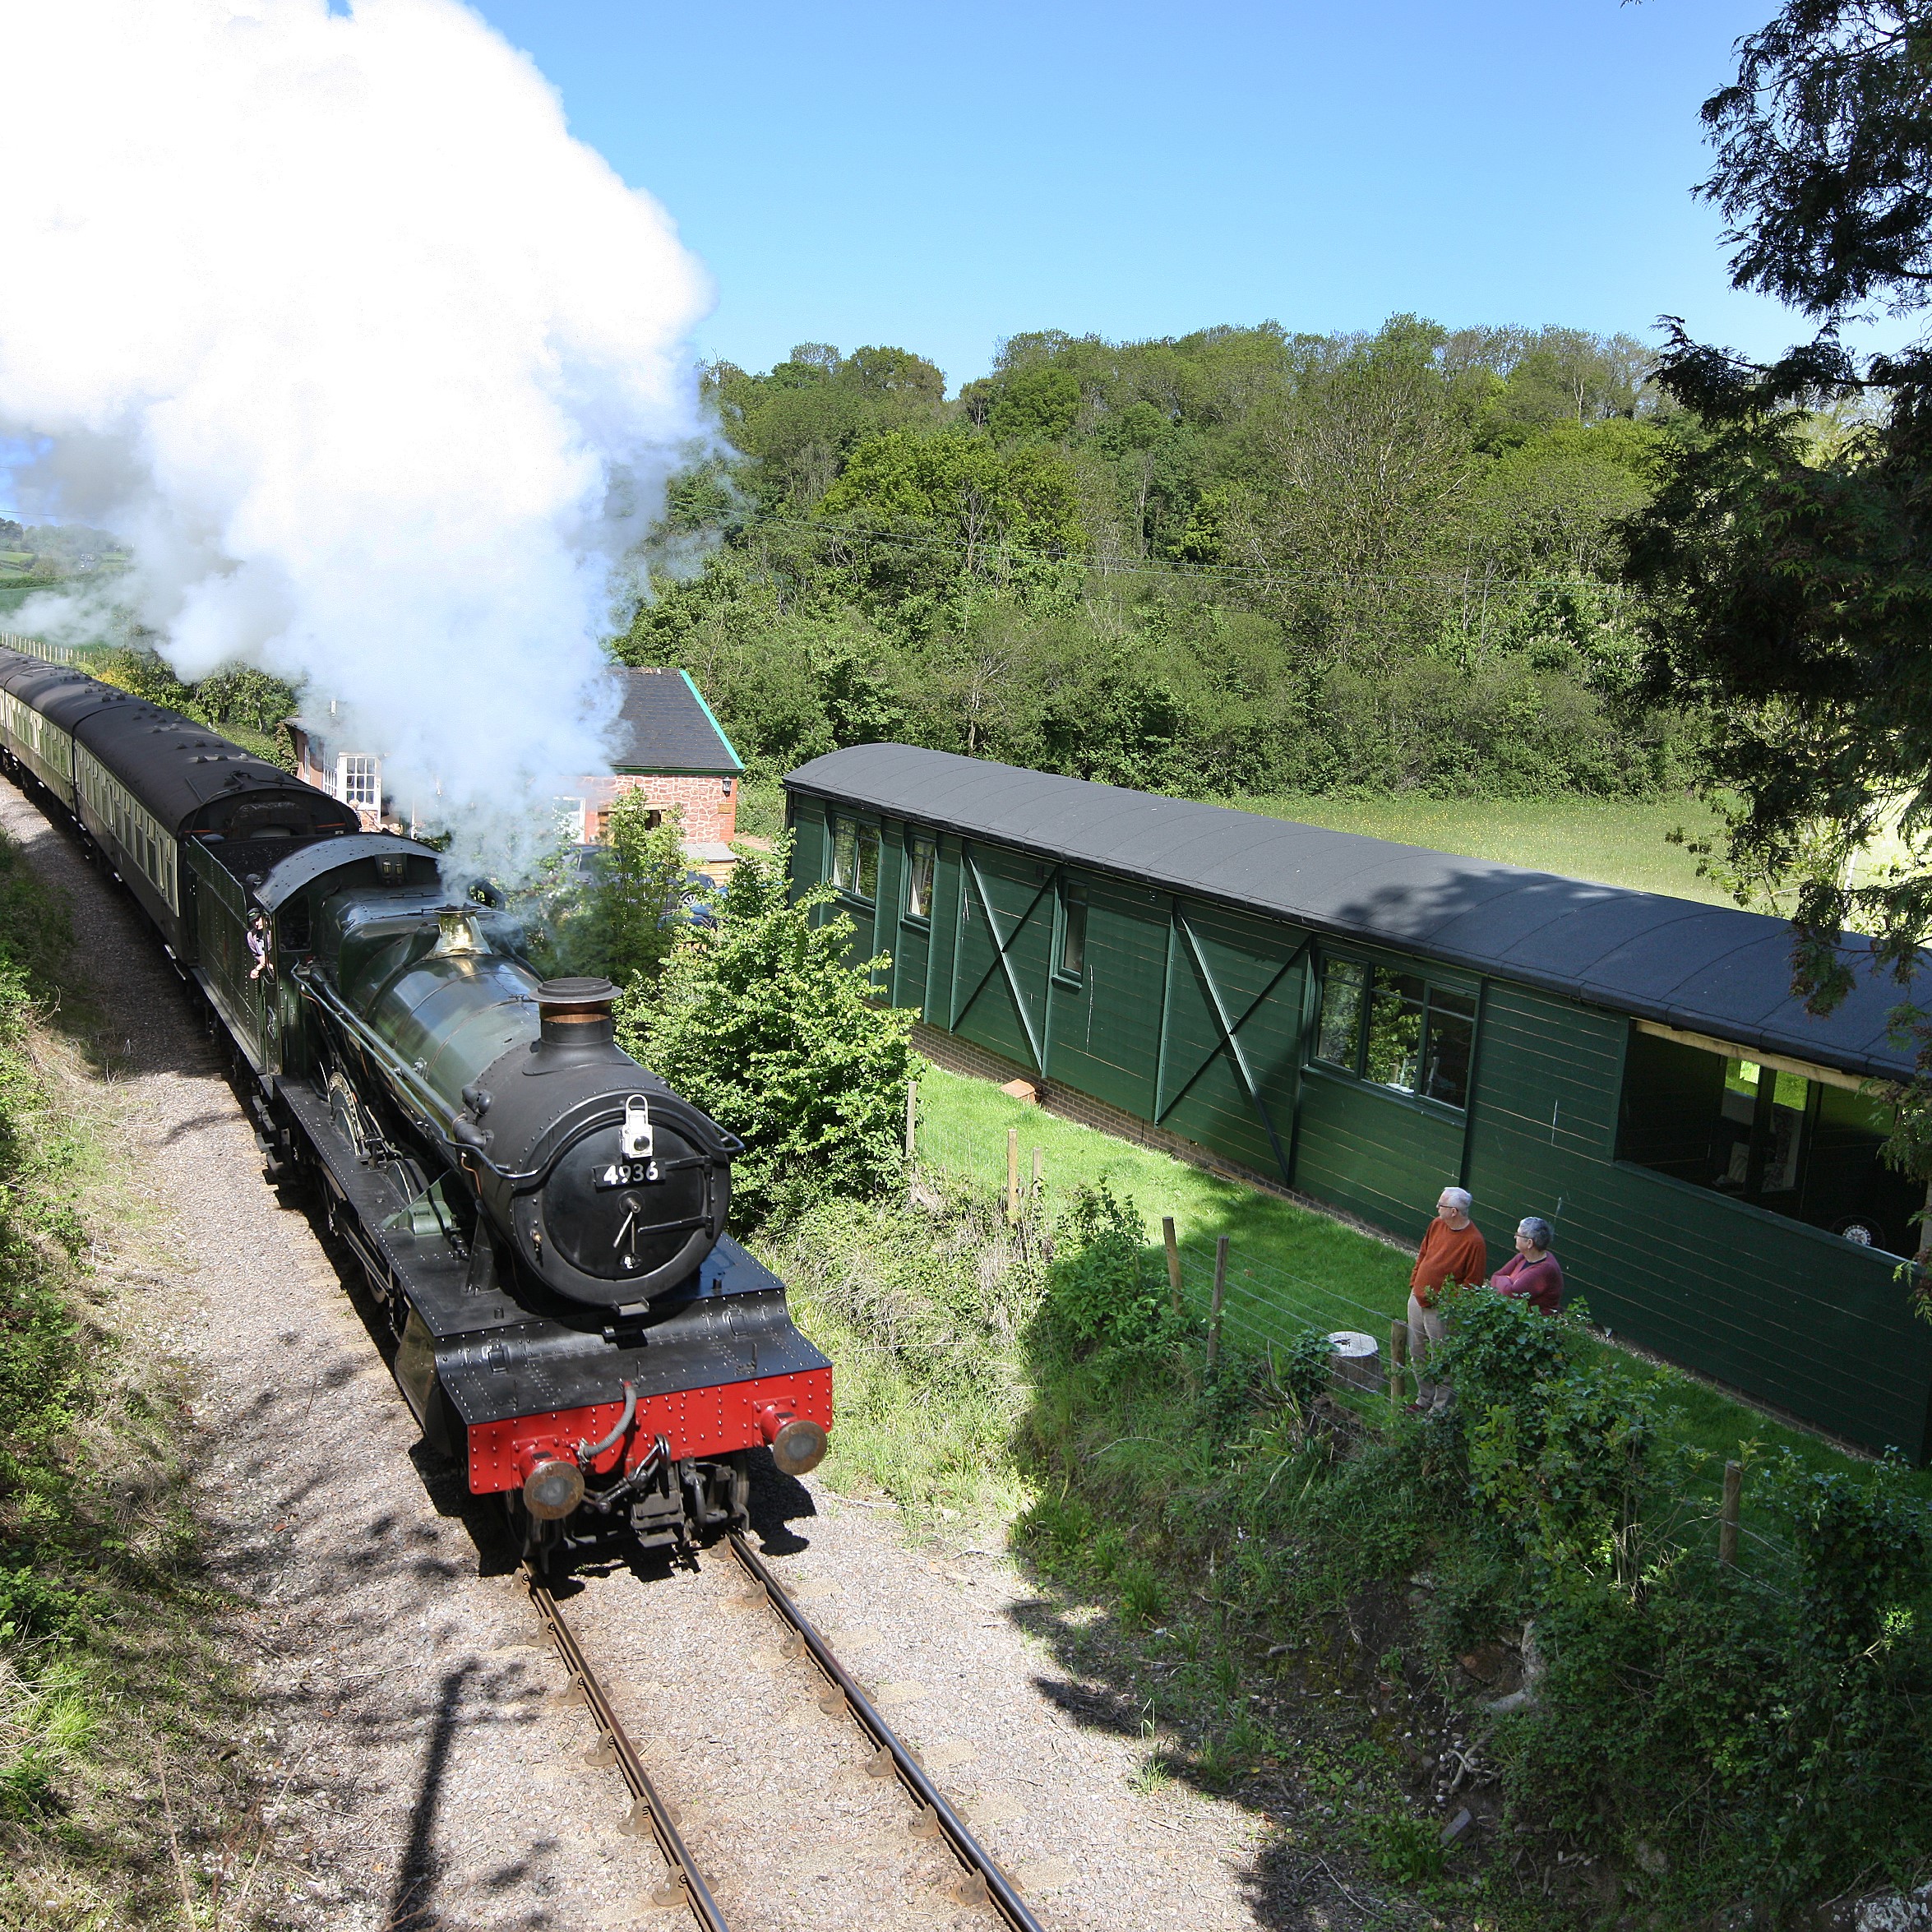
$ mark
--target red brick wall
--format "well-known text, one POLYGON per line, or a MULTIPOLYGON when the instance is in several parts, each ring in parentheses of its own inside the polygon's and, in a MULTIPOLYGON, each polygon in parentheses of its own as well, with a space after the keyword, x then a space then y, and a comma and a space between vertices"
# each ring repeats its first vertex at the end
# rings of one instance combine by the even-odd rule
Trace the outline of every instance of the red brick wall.
POLYGON ((580 781, 585 807, 585 839, 593 842, 603 834, 602 817, 620 791, 641 789, 652 807, 667 812, 675 807, 682 810, 685 839, 696 844, 724 844, 734 839, 738 789, 737 780, 707 776, 623 775, 608 779, 586 778, 580 781))

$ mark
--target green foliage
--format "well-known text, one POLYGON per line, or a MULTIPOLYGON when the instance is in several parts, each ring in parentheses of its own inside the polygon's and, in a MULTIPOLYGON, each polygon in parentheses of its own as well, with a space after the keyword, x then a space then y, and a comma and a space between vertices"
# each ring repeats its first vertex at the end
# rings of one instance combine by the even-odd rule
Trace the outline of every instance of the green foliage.
POLYGON ((1272 326, 1118 344, 1047 330, 1010 338, 994 372, 945 406, 936 370, 901 353, 804 346, 766 376, 715 371, 714 388, 735 455, 712 460, 677 487, 672 549, 700 530, 720 539, 700 571, 658 580, 619 649, 626 661, 690 669, 757 769, 777 771, 836 746, 892 737, 1141 788, 1199 794, 1285 788, 1463 796, 1648 795, 1682 783, 1690 752, 1672 705, 1630 698, 1642 642, 1633 602, 1617 585, 1623 518, 1648 499, 1662 428, 1639 344, 1566 330, 1447 331, 1411 316, 1364 336, 1291 336, 1272 326))
POLYGON ((1583 1320, 1574 1301, 1555 1316, 1546 1315, 1519 1298, 1500 1296, 1476 1287, 1445 1289, 1439 1305, 1449 1329, 1447 1338, 1433 1351, 1434 1370, 1456 1390, 1458 1412, 1463 1417, 1481 1418, 1500 1407, 1526 1419, 1537 1407, 1541 1389, 1569 1371, 1580 1358, 1583 1341, 1583 1320))
POLYGON ((194 685, 182 682, 154 651, 137 645, 117 647, 89 655, 86 667, 90 675, 226 734, 270 762, 293 770, 292 750, 279 728, 296 710, 295 694, 287 684, 251 667, 238 667, 217 673, 194 685))
POLYGON ((39 1574, 31 1566, 24 1565, 11 1570, 0 1565, 0 1646, 56 1643, 69 1635, 81 1606, 78 1594, 39 1574))
POLYGON ((889 617, 911 637, 959 626, 977 596, 991 588, 1021 605, 1065 592, 1079 580, 1066 566, 1088 547, 1075 474, 1060 454, 1033 443, 1005 446, 967 434, 922 435, 901 431, 867 440, 853 449, 840 476, 820 497, 813 515, 835 534, 826 554, 870 615, 889 617))
MULTIPOLYGON (((172 1369, 141 1346, 125 1347, 118 1324, 126 1318, 144 1338, 153 1329, 149 1299, 122 1310, 109 1276, 89 1278, 95 1226, 81 1220, 81 1184, 100 1185, 94 1146, 111 1144, 125 1102, 107 1121, 76 1070, 73 1046, 48 1025, 54 1014, 69 1028, 86 1013, 67 993, 67 907, 28 868, 19 847, 0 837, 0 1830, 9 1854, 0 1870, 0 1925, 157 1924, 181 1912, 177 1874, 150 1814, 129 1791, 125 1767, 164 1763, 183 1814, 216 1841, 232 1823, 238 1843, 260 1790, 236 1743, 243 1725, 233 1634, 193 1534, 172 1369)), ((139 1237, 139 1222, 103 1216, 103 1247, 125 1257, 139 1237)))
POLYGON ((1142 1218, 1131 1200, 1117 1199, 1106 1182, 1079 1190, 1061 1225, 1062 1249, 1048 1274, 1046 1308, 1059 1332, 1083 1347, 1139 1350, 1172 1338, 1172 1320, 1165 1280, 1145 1264, 1142 1218))
POLYGON ((1773 1470, 1772 1494, 1797 1555, 1805 1639, 1823 1656, 1833 1661, 1891 1646, 1910 1626, 1910 1606, 1926 1592, 1932 1549, 1932 1514, 1902 1488, 1900 1466, 1888 1460, 1870 1481, 1858 1482, 1841 1472, 1809 1472, 1787 1454, 1773 1470))
POLYGON ((1471 1486, 1481 1509, 1533 1555, 1551 1594, 1606 1574, 1627 1586, 1637 1578, 1635 1528, 1657 1433, 1653 1400, 1633 1379, 1602 1370, 1556 1377, 1535 1385, 1530 1401, 1518 1407, 1499 1404, 1468 1429, 1471 1486))
POLYGON ((0 962, 17 968, 25 978, 20 986, 0 993, 0 1011, 24 989, 44 996, 53 991, 74 938, 67 901, 55 894, 32 871, 21 848, 10 839, 0 838, 0 962))
POLYGON ((862 440, 913 424, 936 424, 943 417, 944 377, 933 364, 899 349, 868 347, 845 358, 828 345, 807 344, 795 348, 790 358, 760 377, 723 363, 707 372, 706 385, 736 448, 747 459, 737 471, 753 500, 769 514, 796 515, 809 512, 834 479, 851 450, 862 440))
POLYGON ((1269 1349, 1268 1370, 1273 1388, 1283 1399, 1305 1412, 1311 1409, 1317 1398, 1326 1392, 1331 1382, 1334 1349, 1324 1333, 1311 1329, 1299 1334, 1285 1346, 1269 1349))
POLYGON ((573 970, 606 974, 621 986, 644 993, 654 984, 677 941, 680 928, 679 913, 689 892, 682 812, 674 809, 660 816, 650 807, 640 787, 622 791, 610 808, 607 839, 596 855, 594 881, 587 892, 588 904, 571 935, 579 963, 573 970))
MULTIPOLYGON (((1788 0, 1766 26, 1737 43, 1737 73, 1702 109, 1717 161, 1702 192, 1725 210, 1734 284, 1776 295, 1817 322, 1819 333, 1767 366, 1746 362, 1674 330, 1659 381, 1697 421, 1669 443, 1655 500, 1632 525, 1628 574, 1648 599, 1652 638, 1648 691, 1683 691, 1721 721, 1709 746, 1711 780, 1735 793, 1722 866, 1744 893, 1788 891, 1794 907, 1795 986, 1820 1015, 1842 1002, 1865 961, 1842 942, 1848 928, 1876 938, 1876 965, 1909 981, 1932 931, 1932 714, 1926 699, 1932 581, 1925 568, 1932 465, 1932 340, 1878 355, 1854 355, 1840 339, 1845 320, 1882 307, 1911 315, 1932 303, 1932 206, 1924 187, 1932 139, 1932 66, 1923 11, 1885 0, 1788 0)), ((1932 1116, 1932 1024, 1910 1006, 1897 1017, 1919 1045, 1917 1077, 1899 1097, 1904 1116, 1932 1116)), ((1909 1121, 1890 1152, 1921 1177, 1932 1162, 1932 1133, 1909 1121)))
POLYGON ((1384 1819, 1371 1854, 1378 1874, 1391 1882, 1415 1885, 1440 1876, 1444 1869, 1444 1853, 1440 1841, 1440 1827, 1432 1819, 1399 1815, 1384 1819))
POLYGON ((780 773, 843 744, 890 739, 904 723, 891 646, 865 615, 826 594, 803 600, 778 569, 760 569, 745 552, 732 549, 712 553, 700 575, 641 606, 617 651, 624 662, 641 665, 673 665, 688 671, 725 721, 733 743, 757 771, 780 773))
POLYGON ((791 901, 787 872, 789 840, 781 839, 770 855, 742 847, 729 881, 712 903, 714 923, 685 925, 654 987, 634 981, 618 1006, 618 1038, 626 1048, 746 1144, 733 1169, 734 1210, 742 1223, 795 1214, 811 1201, 829 1196, 866 1199, 902 1181, 904 1093, 918 1064, 909 1047, 910 1015, 872 1003, 870 978, 885 962, 849 963, 852 922, 842 917, 816 924, 812 914, 832 896, 824 889, 791 901))
POLYGON ((918 1519, 941 1509, 973 1516, 1010 1514, 1020 1499, 1008 1444, 1027 1394, 1016 1345, 1037 1315, 1042 1285, 1038 1253, 1007 1223, 996 1196, 948 1187, 936 1199, 821 1199, 781 1230, 766 1229, 764 1256, 787 1282, 796 1320, 834 1359, 839 1415, 825 1477, 836 1488, 871 1487, 892 1496, 918 1519))

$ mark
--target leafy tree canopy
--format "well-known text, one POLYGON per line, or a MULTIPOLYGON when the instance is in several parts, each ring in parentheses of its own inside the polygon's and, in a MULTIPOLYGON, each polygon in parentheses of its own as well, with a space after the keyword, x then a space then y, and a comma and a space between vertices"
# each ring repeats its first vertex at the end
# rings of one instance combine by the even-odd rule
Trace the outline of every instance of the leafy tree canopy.
POLYGON ((1658 381, 1695 419, 1673 437, 1654 501, 1633 524, 1629 575, 1653 600, 1651 689, 1689 691, 1724 721, 1712 745, 1713 778, 1742 799, 1730 829, 1730 857, 1741 882, 1793 889, 1796 900, 1796 985, 1823 1011, 1844 996, 1851 979, 1839 941, 1851 925, 1876 934, 1881 958, 1904 975, 1932 928, 1932 709, 1926 695, 1932 604, 1927 519, 1932 358, 1923 342, 1902 354, 1856 359, 1840 344, 1838 325, 1868 301, 1906 313, 1926 306, 1932 235, 1927 140, 1932 131, 1932 9, 1861 0, 1792 0, 1768 27, 1740 43, 1738 76, 1704 104, 1718 161, 1703 191, 1730 217, 1733 281, 1779 296, 1819 321, 1819 333, 1771 365, 1753 364, 1674 331, 1658 381), (1860 871, 1859 855, 1881 829, 1901 835, 1905 863, 1860 871))
MULTIPOLYGON (((1819 1013, 1843 1000, 1857 967, 1847 928, 1873 935, 1878 964, 1907 980, 1932 931, 1932 349, 1924 339, 1901 353, 1856 358, 1841 343, 1840 325, 1870 305, 1911 315, 1932 302, 1932 10, 1911 0, 1790 0, 1768 26, 1740 42, 1738 73, 1702 110, 1718 158, 1702 191, 1728 216, 1733 282, 1777 296, 1814 319, 1819 333, 1770 365, 1754 364, 1674 331, 1658 381, 1696 419, 1673 437, 1656 497, 1632 523, 1629 571, 1652 608, 1648 690, 1688 691, 1722 723, 1711 741, 1711 772, 1740 802, 1730 815, 1727 860, 1740 885, 1788 889, 1795 902, 1794 986, 1819 1013), (1891 856, 1874 863, 1867 848, 1883 833, 1891 856)), ((1894 1094, 1902 1105, 1890 1153, 1907 1172, 1932 1172, 1932 1017, 1902 1003, 1894 1020, 1920 1041, 1918 1079, 1894 1094)))

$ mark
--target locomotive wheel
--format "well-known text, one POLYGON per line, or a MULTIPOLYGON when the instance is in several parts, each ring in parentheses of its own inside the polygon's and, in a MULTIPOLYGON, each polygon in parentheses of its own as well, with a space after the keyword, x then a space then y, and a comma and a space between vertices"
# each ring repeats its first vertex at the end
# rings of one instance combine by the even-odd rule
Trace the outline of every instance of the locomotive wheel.
POLYGON ((354 1089, 340 1069, 333 1069, 329 1075, 326 1092, 333 1124, 354 1150, 359 1162, 369 1158, 370 1142, 362 1105, 354 1089))

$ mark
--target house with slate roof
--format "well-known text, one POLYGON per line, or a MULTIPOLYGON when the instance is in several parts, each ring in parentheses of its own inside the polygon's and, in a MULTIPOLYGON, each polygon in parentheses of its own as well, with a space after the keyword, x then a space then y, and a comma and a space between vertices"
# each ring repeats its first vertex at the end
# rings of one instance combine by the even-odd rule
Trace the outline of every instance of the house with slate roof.
MULTIPOLYGON (((612 806, 620 793, 641 788, 656 819, 675 809, 682 813, 686 853, 695 868, 720 871, 730 866, 743 765, 692 679, 683 670, 612 667, 609 674, 620 686, 620 700, 610 772, 582 774, 554 804, 562 824, 577 844, 592 847, 606 838, 612 806)), ((334 703, 326 711, 288 721, 299 777, 356 808, 367 829, 409 830, 384 791, 381 755, 372 750, 344 748, 333 741, 334 703)))
POLYGON ((559 799, 557 808, 584 844, 597 844, 606 836, 611 807, 622 792, 642 789, 654 813, 682 811, 688 857, 696 867, 728 867, 744 766, 689 673, 677 669, 614 668, 611 674, 622 684, 622 699, 609 774, 583 776, 577 795, 559 799))

